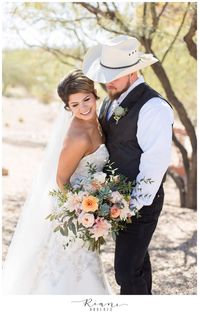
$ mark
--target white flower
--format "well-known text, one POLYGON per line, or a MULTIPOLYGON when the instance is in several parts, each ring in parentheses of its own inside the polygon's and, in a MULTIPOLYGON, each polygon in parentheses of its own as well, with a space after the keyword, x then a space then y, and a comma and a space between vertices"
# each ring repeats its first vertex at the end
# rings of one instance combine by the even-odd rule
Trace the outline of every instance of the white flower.
POLYGON ((84 185, 84 189, 87 193, 87 196, 89 192, 90 193, 94 190, 91 184, 89 183, 91 182, 88 183, 84 185))
POLYGON ((118 106, 114 111, 113 116, 116 121, 116 124, 118 124, 118 122, 122 116, 123 117, 128 111, 128 109, 126 108, 124 108, 120 106, 118 106))
POLYGON ((78 218, 79 223, 83 223, 81 224, 87 228, 91 227, 94 223, 95 219, 93 214, 89 213, 82 213, 84 214, 80 214, 80 216, 78 218))
POLYGON ((119 106, 115 108, 117 109, 114 110, 114 114, 117 116, 122 117, 125 113, 125 109, 123 107, 119 106))
POLYGON ((105 182, 106 178, 107 175, 103 172, 98 172, 93 175, 93 179, 101 183, 102 184, 105 182))
POLYGON ((122 199, 123 198, 121 194, 117 191, 113 191, 111 195, 111 198, 110 199, 112 203, 119 203, 122 199))
POLYGON ((80 194, 72 194, 70 191, 67 196, 68 196, 67 200, 64 205, 64 207, 68 209, 70 212, 77 211, 81 208, 81 202, 82 200, 80 196, 78 195, 80 194))
POLYGON ((83 201, 84 197, 86 197, 90 194, 86 191, 79 191, 78 193, 78 197, 81 203, 83 201))
POLYGON ((123 221, 124 220, 128 219, 126 218, 132 216, 132 212, 129 207, 129 204, 124 199, 122 200, 123 208, 122 208, 120 213, 120 217, 123 221))

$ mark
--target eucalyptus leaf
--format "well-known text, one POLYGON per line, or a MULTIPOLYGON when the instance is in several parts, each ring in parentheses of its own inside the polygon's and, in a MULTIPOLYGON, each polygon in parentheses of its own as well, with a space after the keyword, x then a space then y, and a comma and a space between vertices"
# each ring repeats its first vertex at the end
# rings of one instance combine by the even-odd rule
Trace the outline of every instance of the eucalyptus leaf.
POLYGON ((61 226, 59 225, 52 231, 55 232, 56 232, 60 230, 61 226))
POLYGON ((72 234, 77 235, 76 228, 74 223, 70 223, 68 227, 69 227, 69 229, 74 233, 72 234))
POLYGON ((44 219, 49 219, 50 218, 52 214, 50 214, 44 219))
POLYGON ((50 221, 53 221, 55 219, 55 215, 53 213, 50 218, 50 221))
POLYGON ((64 231, 66 236, 68 236, 68 227, 66 227, 68 226, 64 227, 64 231))
POLYGON ((60 233, 64 236, 68 236, 68 228, 66 227, 67 228, 62 228, 61 226, 60 231, 60 233))
POLYGON ((116 233, 114 232, 110 233, 112 234, 112 237, 115 242, 116 240, 116 233))

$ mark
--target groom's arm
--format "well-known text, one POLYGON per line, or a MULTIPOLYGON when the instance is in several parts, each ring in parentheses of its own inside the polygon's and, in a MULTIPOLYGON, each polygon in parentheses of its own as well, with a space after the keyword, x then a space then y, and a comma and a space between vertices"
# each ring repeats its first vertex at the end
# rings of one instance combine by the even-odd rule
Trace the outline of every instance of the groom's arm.
POLYGON ((173 111, 166 101, 158 98, 153 98, 144 105, 140 111, 139 115, 137 133, 137 140, 143 152, 141 155, 139 169, 139 173, 136 179, 141 184, 138 186, 141 190, 135 188, 132 193, 131 208, 136 207, 138 210, 145 206, 151 205, 162 182, 165 173, 170 163, 171 156, 172 134, 173 115, 173 111), (140 182, 143 178, 153 180, 152 184, 148 183, 140 182))

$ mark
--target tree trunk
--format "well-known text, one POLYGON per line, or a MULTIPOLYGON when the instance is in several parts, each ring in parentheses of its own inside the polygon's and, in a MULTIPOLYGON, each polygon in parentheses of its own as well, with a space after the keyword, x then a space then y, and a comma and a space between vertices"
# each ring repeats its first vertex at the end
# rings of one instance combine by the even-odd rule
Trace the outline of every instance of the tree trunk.
POLYGON ((156 75, 165 91, 168 100, 175 108, 179 116, 179 117, 187 132, 188 137, 189 136, 192 147, 193 153, 197 152, 196 151, 197 141, 195 130, 193 125, 191 121, 188 116, 184 106, 183 105, 178 99, 175 94, 171 86, 170 82, 164 69, 162 65, 158 62, 158 63, 152 65, 152 67, 156 75))
POLYGON ((198 209, 197 208, 197 155, 196 153, 192 155, 191 165, 191 169, 188 177, 187 178, 187 185, 185 206, 194 210, 198 209))
POLYGON ((171 175, 171 177, 174 181, 176 185, 179 190, 180 196, 180 207, 186 207, 186 191, 185 182, 183 178, 179 175, 173 171, 172 170, 168 170, 168 172, 167 172, 170 177, 171 175))
POLYGON ((190 160, 191 168, 189 171, 189 175, 186 176, 186 180, 174 171, 171 169, 168 170, 168 174, 174 181, 176 185, 179 190, 180 196, 180 206, 183 207, 189 208, 195 210, 197 210, 197 155, 196 153, 192 155, 192 159, 190 160))

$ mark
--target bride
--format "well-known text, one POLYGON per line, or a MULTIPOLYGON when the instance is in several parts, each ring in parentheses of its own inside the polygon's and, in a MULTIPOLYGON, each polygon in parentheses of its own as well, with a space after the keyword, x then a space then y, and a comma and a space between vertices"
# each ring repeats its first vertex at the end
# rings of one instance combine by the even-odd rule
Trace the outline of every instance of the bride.
POLYGON ((83 294, 111 294, 112 292, 103 270, 100 257, 97 253, 88 251, 79 241, 64 250, 63 241, 65 237, 53 232, 53 224, 44 218, 55 208, 56 203, 49 195, 49 191, 56 188, 63 190, 64 184, 69 183, 73 186, 78 179, 88 175, 88 162, 96 165, 98 171, 102 170, 108 158, 108 154, 96 112, 96 102, 97 96, 94 83, 79 70, 74 70, 58 85, 58 94, 64 103, 66 111, 62 108, 54 127, 52 136, 39 172, 33 184, 31 193, 25 203, 6 258, 3 270, 3 289, 5 294, 83 294))

